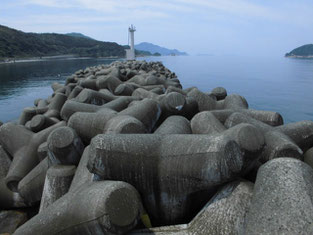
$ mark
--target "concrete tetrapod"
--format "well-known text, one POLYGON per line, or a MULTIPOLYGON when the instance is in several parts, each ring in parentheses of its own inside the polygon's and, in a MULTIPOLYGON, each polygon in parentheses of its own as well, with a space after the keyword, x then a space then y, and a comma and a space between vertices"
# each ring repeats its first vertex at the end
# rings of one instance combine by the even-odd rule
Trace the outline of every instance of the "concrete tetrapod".
POLYGON ((154 133, 155 134, 165 135, 168 134, 192 134, 189 120, 182 116, 178 116, 174 115, 169 117, 158 127, 154 133))
POLYGON ((61 117, 65 120, 67 121, 74 113, 79 112, 96 112, 102 109, 103 108, 108 108, 114 110, 118 112, 121 111, 126 108, 129 104, 131 102, 135 100, 135 98, 131 97, 120 97, 107 103, 101 106, 89 104, 81 103, 78 102, 73 100, 68 100, 64 105, 61 111, 61 117))
POLYGON ((238 234, 242 234, 244 227, 244 221, 246 213, 250 205, 253 192, 253 184, 247 181, 235 181, 224 186, 216 193, 196 216, 188 224, 168 226, 158 227, 148 229, 136 230, 129 233, 132 234, 137 234, 176 235, 192 235, 215 234, 227 235, 238 234))
MULTIPOLYGON (((258 128, 264 134, 265 140, 265 147, 261 156, 260 161, 264 163, 265 162, 272 159, 282 157, 291 157, 299 159, 303 159, 303 152, 295 142, 288 136, 288 132, 286 131, 286 134, 281 131, 283 126, 279 127, 273 127, 255 119, 241 113, 232 113, 226 121, 225 126, 229 128, 237 125, 241 123, 248 123, 258 128)), ((297 141, 299 143, 307 140, 307 136, 310 139, 313 135, 313 129, 312 131, 308 131, 312 134, 308 135, 307 131, 302 132, 302 135, 298 130, 297 141)), ((294 124, 290 130, 294 130, 300 127, 298 125, 294 126, 294 124)), ((284 130, 288 129, 290 132, 288 125, 284 125, 284 130)), ((313 127, 313 121, 311 125, 313 127)), ((305 127, 309 127, 306 124, 305 127)))
POLYGON ((136 101, 137 103, 130 106, 122 111, 118 113, 110 109, 103 108, 99 111, 95 113, 89 113, 77 112, 71 116, 68 122, 68 126, 72 127, 84 140, 87 144, 95 135, 104 133, 107 130, 115 130, 114 133, 118 130, 129 132, 128 130, 136 131, 136 133, 142 133, 143 129, 142 124, 143 124, 148 132, 152 130, 158 119, 161 113, 160 108, 157 102, 150 99, 145 99, 141 101, 136 101), (112 125, 115 123, 118 125, 120 125, 116 119, 116 122, 109 122, 112 118, 120 118, 116 116, 125 116, 123 118, 125 126, 122 125, 116 128, 112 125), (130 115, 130 119, 125 117, 130 115), (128 128, 129 124, 132 128, 130 129, 128 128), (134 119, 133 118, 137 119, 137 123, 134 119))
POLYGON ((65 194, 67 193, 70 187, 76 168, 74 165, 54 165, 49 168, 46 175, 45 182, 42 194, 42 198, 41 200, 39 213, 46 209, 46 208, 57 200, 65 194))
POLYGON ((78 165, 82 154, 84 150, 84 145, 74 129, 67 126, 63 127, 60 127, 51 132, 47 139, 48 149, 48 155, 49 159, 52 164, 74 165, 78 165))
POLYGON ((43 160, 28 173, 18 184, 18 191, 28 205, 32 205, 40 201, 42 196, 42 193, 44 185, 46 174, 51 164, 50 165, 49 160, 47 156, 44 160, 43 160))
POLYGON ((134 187, 124 182, 116 181, 101 181, 83 185, 77 191, 68 193, 53 203, 53 206, 50 206, 24 224, 15 231, 14 235, 55 235, 57 234, 64 235, 77 234, 75 235, 114 234, 123 234, 135 227, 140 216, 142 207, 139 194, 134 187))
POLYGON ((16 125, 12 123, 6 123, 0 127, 0 142, 4 148, 8 151, 13 158, 9 171, 6 177, 6 183, 9 189, 15 192, 17 191, 17 186, 19 181, 33 169, 39 162, 37 154, 37 150, 40 144, 46 141, 47 138, 50 133, 57 128, 65 125, 65 122, 62 121, 39 132, 35 133, 29 131, 20 125, 16 125))
POLYGON ((250 207, 246 217, 246 225, 245 234, 313 234, 313 207, 312 203, 313 199, 313 169, 305 163, 296 159, 288 158, 279 158, 267 162, 259 168, 250 207))
MULTIPOLYGON (((212 136, 204 135, 159 135, 155 134, 151 135, 142 135, 138 134, 126 135, 99 135, 92 139, 90 147, 90 158, 88 164, 88 169, 99 176, 103 179, 116 180, 122 180, 130 183, 136 187, 143 197, 145 207, 152 219, 152 223, 157 224, 169 224, 186 222, 186 218, 203 206, 208 197, 208 193, 203 193, 203 191, 215 191, 214 187, 226 182, 230 181, 242 173, 245 160, 238 144, 223 133, 224 134, 212 136)), ((256 143, 256 148, 260 148, 264 145, 253 134, 251 142, 256 143)))
POLYGON ((214 135, 223 133, 225 135, 236 141, 240 147, 245 157, 245 162, 244 164, 245 172, 248 172, 254 165, 261 156, 262 148, 264 144, 264 138, 263 133, 254 126, 250 124, 244 123, 239 124, 227 130, 222 123, 209 111, 203 111, 194 116, 194 117, 191 121, 191 127, 194 134, 207 134, 214 135))
POLYGON ((88 162, 89 158, 89 150, 90 146, 87 146, 84 151, 80 161, 78 165, 74 176, 70 186, 69 191, 74 191, 80 187, 82 185, 86 183, 90 183, 93 181, 94 175, 94 174, 89 171, 87 167, 88 162))

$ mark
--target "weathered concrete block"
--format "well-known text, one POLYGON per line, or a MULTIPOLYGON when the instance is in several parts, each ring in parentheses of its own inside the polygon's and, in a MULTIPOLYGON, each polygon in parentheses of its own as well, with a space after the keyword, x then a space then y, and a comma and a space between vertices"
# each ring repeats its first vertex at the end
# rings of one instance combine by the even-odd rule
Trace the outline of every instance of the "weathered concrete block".
POLYGON ((110 75, 106 75, 108 76, 101 76, 97 78, 97 88, 100 89, 107 89, 113 93, 118 86, 122 84, 122 83, 117 77, 110 75))
POLYGON ((207 111, 215 109, 216 101, 213 99, 208 95, 202 92, 196 88, 192 88, 187 94, 187 96, 194 98, 197 101, 199 110, 200 112, 203 111, 207 111))
POLYGON ((113 117, 109 120, 107 122, 102 133, 111 134, 124 134, 129 133, 127 134, 134 133, 146 133, 147 131, 145 126, 142 122, 135 118, 131 116, 127 115, 118 115, 114 117, 113 117))
POLYGON ((196 216, 188 224, 169 226, 151 228, 149 229, 135 230, 129 233, 132 234, 139 234, 174 235, 186 235, 191 234, 195 235, 210 234, 223 234, 227 235, 232 234, 242 234, 244 226, 244 219, 247 211, 250 205, 253 191, 253 184, 245 181, 235 181, 224 186, 216 193, 196 216))
POLYGON ((261 166, 258 172, 250 207, 246 217, 246 225, 245 234, 313 234, 313 225, 312 221, 313 215, 313 208, 312 204, 313 196, 313 169, 303 162, 296 159, 288 158, 279 158, 270 161, 261 166))
POLYGON ((195 204, 201 203, 208 198, 201 198, 201 194, 195 198, 196 194, 204 190, 212 189, 216 186, 231 180, 236 176, 241 174, 244 161, 240 148, 236 142, 222 136, 192 135, 142 135, 138 134, 134 135, 99 135, 91 140, 90 157, 88 165, 89 170, 104 179, 117 180, 122 180, 130 183, 135 186, 143 196, 146 209, 156 225, 162 223, 169 224, 183 222, 191 209, 195 209, 195 204))
POLYGON ((57 200, 61 197, 67 193, 70 187, 76 168, 74 165, 54 165, 49 168, 46 175, 45 180, 40 206, 39 213, 40 213, 57 200))
POLYGON ((304 162, 311 166, 313 169, 313 147, 311 148, 304 153, 304 162))
POLYGON ((43 160, 28 173, 18 184, 18 192, 28 205, 33 205, 41 200, 44 185, 46 174, 51 164, 48 158, 46 158, 43 160))
POLYGON ((133 86, 129 85, 131 84, 124 83, 119 85, 115 88, 114 93, 116 95, 131 96, 134 90, 133 86))
POLYGON ((128 106, 130 102, 134 101, 136 99, 133 97, 118 97, 118 98, 111 101, 101 106, 89 104, 82 103, 72 100, 68 100, 64 105, 61 111, 61 115, 62 119, 67 121, 74 113, 79 112, 88 112, 88 113, 92 112, 96 112, 103 108, 108 108, 114 110, 118 112, 124 110, 128 106))
POLYGON ((43 114, 47 117, 54 117, 59 118, 60 116, 60 112, 62 108, 62 107, 67 99, 67 96, 64 94, 60 93, 56 93, 54 97, 52 99, 48 107, 48 111, 43 114))
POLYGON ((84 185, 78 190, 73 193, 69 192, 40 213, 25 223, 15 231, 15 235, 30 235, 53 234, 75 234, 79 235, 110 234, 123 234, 135 227, 140 216, 140 210, 141 206, 140 197, 135 188, 124 182, 114 181, 99 181, 88 185, 84 185))
POLYGON ((0 144, 0 179, 4 178, 6 176, 10 166, 11 162, 11 158, 8 154, 3 148, 0 144))
POLYGON ((110 109, 102 109, 98 112, 94 113, 89 113, 77 112, 72 115, 68 121, 68 126, 74 129, 77 133, 84 141, 85 143, 89 143, 90 139, 99 134, 103 133, 106 124, 109 120, 117 115, 117 112, 114 111, 110 109))
POLYGON ((103 92, 96 91, 91 89, 85 88, 75 97, 75 101, 82 103, 85 103, 98 105, 102 105, 114 99, 112 96, 104 94, 103 92))
POLYGON ((210 134, 212 135, 220 133, 226 130, 226 129, 222 123, 209 111, 204 111, 197 114, 192 118, 191 123, 192 133, 195 134, 210 134))
POLYGON ((38 132, 44 129, 57 123, 58 121, 56 119, 47 117, 41 114, 37 114, 39 115, 35 115, 31 120, 30 125, 30 130, 34 132, 38 132))
POLYGON ((303 152, 289 136, 280 131, 279 127, 274 128, 262 122, 241 113, 232 113, 226 121, 225 124, 226 127, 231 127, 237 125, 241 123, 248 123, 258 128, 265 136, 265 147, 261 157, 261 162, 265 162, 271 159, 284 156, 293 157, 293 158, 302 159, 303 152), (277 132, 279 133, 272 133, 277 132))
POLYGON ((14 211, 10 210, 12 211, 1 211, 0 214, 0 234, 13 234, 16 229, 21 225, 27 221, 27 217, 26 213, 19 211, 14 211))
POLYGON ((90 146, 87 146, 84 151, 80 161, 78 165, 69 190, 69 191, 73 191, 77 190, 80 186, 86 183, 91 183, 93 180, 94 182, 94 174, 89 171, 87 167, 88 162, 89 158, 89 150, 90 146))
POLYGON ((65 127, 60 127, 54 130, 50 134, 47 139, 48 149, 48 155, 49 159, 52 164, 74 165, 78 165, 79 161, 84 150, 84 145, 80 138, 77 134, 75 130, 67 126, 63 126, 65 127))
POLYGON ((313 147, 313 121, 306 120, 308 121, 303 121, 292 123, 287 124, 282 126, 275 127, 275 130, 280 132, 286 135, 305 152, 306 151, 310 148, 313 147))
POLYGON ((69 100, 77 97, 77 96, 83 89, 84 88, 80 86, 76 86, 71 92, 68 96, 68 98, 69 100))
POLYGON ((13 192, 7 188, 7 186, 5 182, 5 178, 0 178, 0 210, 2 209, 6 209, 19 208, 26 207, 26 205, 23 198, 17 193, 15 192, 13 192))
POLYGON ((191 128, 189 120, 182 116, 178 116, 174 115, 169 117, 155 130, 154 134, 164 135, 169 134, 192 134, 191 128))
POLYGON ((19 118, 18 124, 23 125, 25 125, 28 120, 29 122, 32 118, 33 117, 38 114, 42 114, 46 112, 48 109, 48 107, 39 108, 33 107, 26 107, 28 108, 24 108, 22 113, 19 118))
POLYGON ((159 105, 156 101, 149 99, 145 99, 141 101, 139 101, 135 104, 130 106, 126 109, 122 110, 119 114, 120 115, 128 115, 133 117, 137 119, 142 122, 145 126, 147 130, 148 133, 152 131, 161 114, 161 109, 159 105))
POLYGON ((217 101, 222 100, 224 100, 226 98, 227 94, 227 92, 225 88, 221 87, 217 87, 211 90, 213 91, 209 92, 214 96, 215 96, 217 101))
POLYGON ((48 147, 48 146, 47 142, 43 142, 45 143, 40 144, 37 150, 37 153, 38 159, 40 162, 47 157, 48 147))
POLYGON ((12 123, 7 123, 0 127, 0 142, 5 149, 13 158, 10 168, 6 177, 6 182, 9 189, 16 192, 17 188, 18 182, 32 170, 39 162, 37 152, 39 145, 46 141, 49 134, 54 130, 66 124, 62 121, 39 132, 35 133, 29 131, 20 125, 16 125, 12 123))

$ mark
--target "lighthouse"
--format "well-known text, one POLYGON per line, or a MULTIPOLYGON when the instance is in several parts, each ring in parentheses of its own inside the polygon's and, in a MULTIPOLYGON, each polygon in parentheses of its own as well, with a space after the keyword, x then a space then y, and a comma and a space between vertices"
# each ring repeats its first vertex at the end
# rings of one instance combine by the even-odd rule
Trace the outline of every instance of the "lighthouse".
POLYGON ((135 60, 135 56, 134 39, 134 33, 136 30, 136 29, 132 24, 128 29, 128 39, 130 39, 130 49, 126 49, 126 59, 129 60, 135 60))

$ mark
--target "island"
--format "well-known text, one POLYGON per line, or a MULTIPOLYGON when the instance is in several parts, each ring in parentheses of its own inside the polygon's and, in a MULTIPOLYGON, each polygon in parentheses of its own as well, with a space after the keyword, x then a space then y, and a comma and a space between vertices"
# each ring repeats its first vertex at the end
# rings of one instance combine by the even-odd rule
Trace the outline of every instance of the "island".
POLYGON ((308 44, 301 46, 297 48, 296 48, 290 52, 285 54, 285 57, 302 58, 313 58, 313 44, 308 44))

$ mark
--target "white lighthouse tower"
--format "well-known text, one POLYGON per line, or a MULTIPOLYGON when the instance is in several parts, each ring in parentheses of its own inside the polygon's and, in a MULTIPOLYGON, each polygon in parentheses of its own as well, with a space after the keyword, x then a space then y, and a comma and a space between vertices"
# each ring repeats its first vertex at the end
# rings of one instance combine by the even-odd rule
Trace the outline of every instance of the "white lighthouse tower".
POLYGON ((132 24, 128 29, 128 36, 130 39, 130 49, 126 49, 126 59, 129 60, 135 60, 135 56, 134 39, 134 33, 136 30, 136 29, 132 24))

